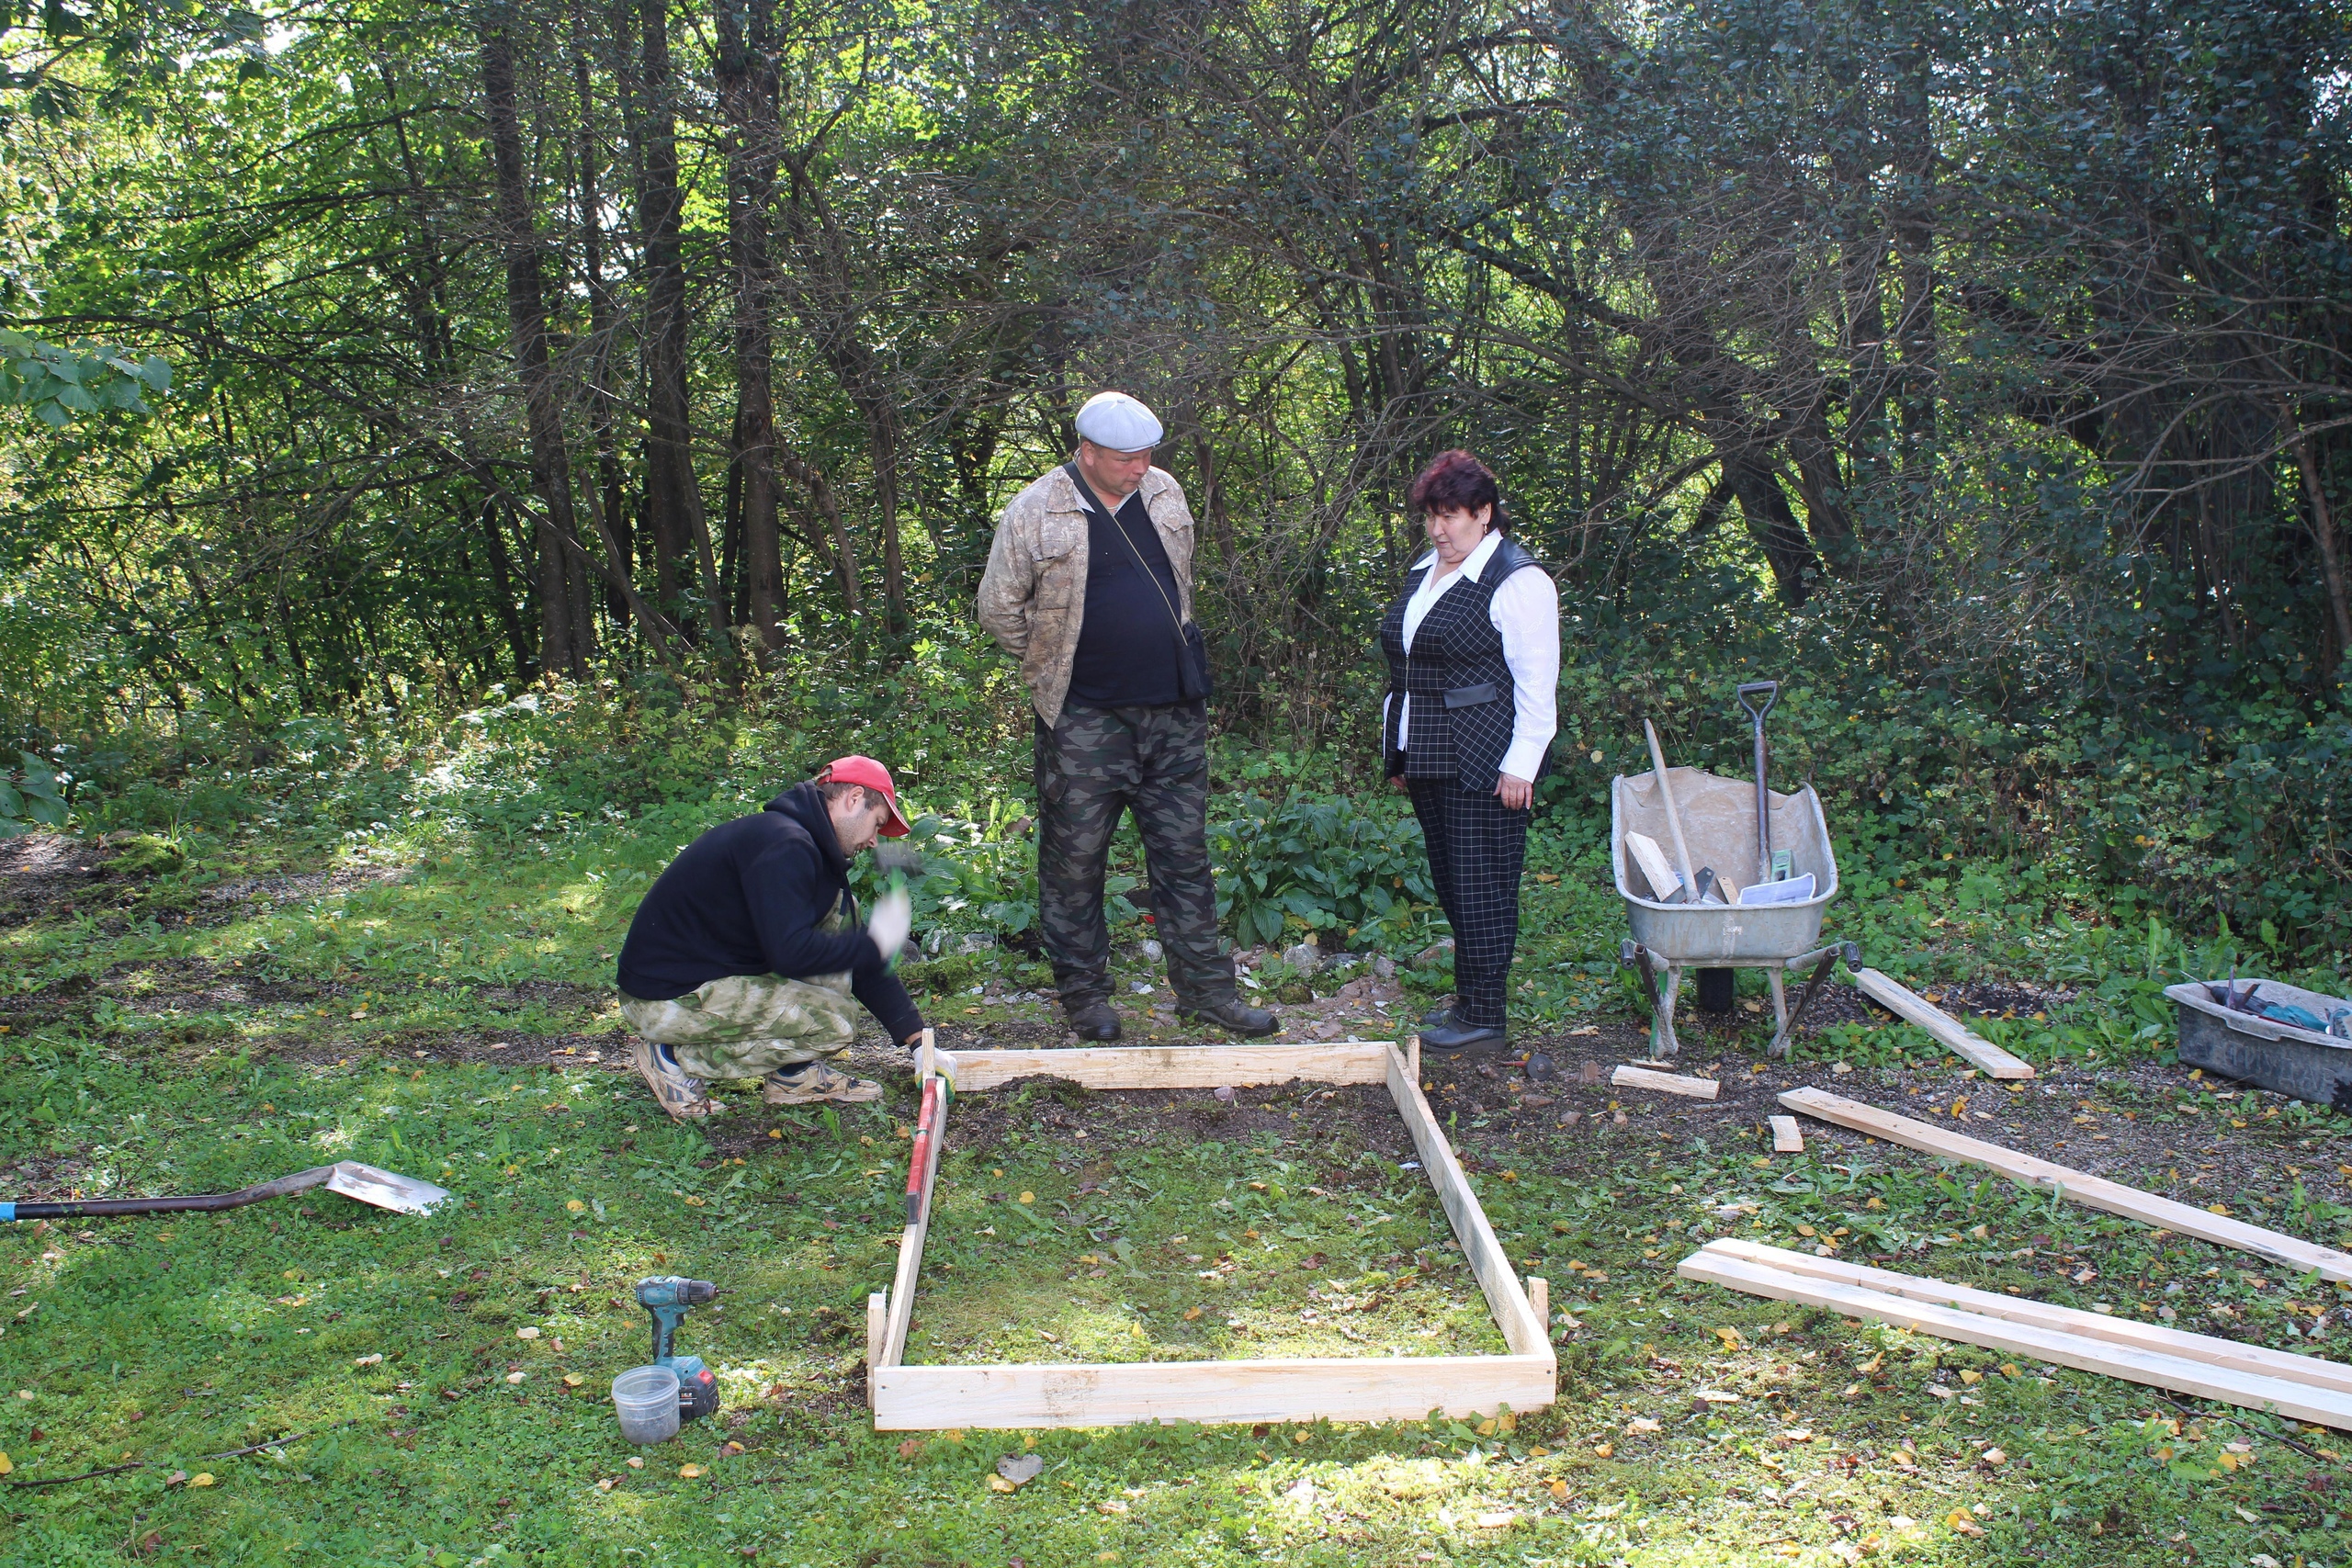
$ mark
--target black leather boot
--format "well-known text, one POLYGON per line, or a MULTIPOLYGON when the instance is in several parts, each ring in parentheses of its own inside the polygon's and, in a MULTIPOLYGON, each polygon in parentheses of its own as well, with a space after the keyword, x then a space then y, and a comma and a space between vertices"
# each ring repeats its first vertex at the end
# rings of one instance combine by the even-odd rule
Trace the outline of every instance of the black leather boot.
POLYGON ((1433 1024, 1425 1022, 1419 1032, 1422 1051, 1439 1054, 1451 1054, 1481 1047, 1499 1048, 1506 1041, 1505 1030, 1499 1025, 1488 1026, 1464 1023, 1455 1017, 1451 1008, 1441 1021, 1433 1024))
POLYGON ((1273 1011, 1250 1006, 1235 998, 1213 1004, 1180 1005, 1178 1014, 1179 1020, 1208 1023, 1245 1038, 1263 1037, 1277 1032, 1278 1021, 1273 1011))
POLYGON ((1116 1042, 1121 1036, 1121 1024, 1118 1016, 1106 999, 1096 998, 1082 1003, 1064 1005, 1069 1025, 1081 1040, 1101 1043, 1116 1042))

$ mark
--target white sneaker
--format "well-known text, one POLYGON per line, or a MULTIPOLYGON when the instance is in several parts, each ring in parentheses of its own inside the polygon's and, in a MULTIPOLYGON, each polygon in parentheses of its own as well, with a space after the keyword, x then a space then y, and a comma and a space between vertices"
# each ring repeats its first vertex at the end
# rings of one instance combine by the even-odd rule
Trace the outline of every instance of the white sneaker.
POLYGON ((718 1108, 705 1094, 702 1081, 685 1073, 665 1047, 640 1039, 633 1044, 633 1061, 637 1071, 651 1089, 660 1106, 675 1121, 706 1119, 718 1108))

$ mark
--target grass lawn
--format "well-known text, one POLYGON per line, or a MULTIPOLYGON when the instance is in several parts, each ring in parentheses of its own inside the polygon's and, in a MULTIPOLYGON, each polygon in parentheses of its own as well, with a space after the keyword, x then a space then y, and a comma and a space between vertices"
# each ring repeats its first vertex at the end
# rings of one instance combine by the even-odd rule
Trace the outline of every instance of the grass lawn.
MULTIPOLYGON (((0 1447, 8 1457, 0 1554, 7 1562, 1022 1564, 1271 1563, 2346 1563, 2346 1441, 2338 1435, 1676 1281, 1672 1264, 1710 1235, 1736 1234, 2325 1355, 2346 1345, 2344 1292, 1819 1125, 1803 1155, 1773 1156, 1760 1123, 1779 1089, 1818 1083, 2337 1246, 2346 1242, 2352 1122, 2162 1066, 2130 995, 2101 1005, 2108 969, 2053 966, 2100 943, 2003 919, 1998 900, 1873 905, 1866 947, 1993 1014, 1985 1028, 2049 1069, 2032 1085, 1996 1089, 1838 994, 1798 1062, 1765 1066, 1757 1014, 1691 1022, 1685 1052, 1725 1081, 1716 1107, 1613 1090, 1578 1073, 1643 1054, 1609 958, 1622 924, 1592 863, 1554 851, 1531 892, 1520 1033, 1561 1070, 1532 1081, 1510 1061, 1427 1064, 1432 1099, 1507 1247, 1552 1282, 1562 1387, 1553 1408, 1424 1424, 876 1435, 864 1409, 864 1303, 894 1266, 913 1097, 904 1060, 860 1046, 890 1091, 880 1106, 775 1116, 746 1094, 704 1128, 669 1125, 629 1074, 605 976, 644 879, 686 834, 667 824, 540 852, 383 831, 334 840, 273 830, 185 842, 186 863, 51 835, 0 842, 0 1178, 13 1198, 217 1190, 347 1156, 442 1182, 459 1201, 430 1218, 392 1217, 321 1192, 225 1214, 0 1229, 0 1447), (682 1344, 719 1369, 721 1414, 641 1454, 618 1440, 605 1387, 648 1341, 630 1284, 656 1271, 715 1280, 720 1301, 691 1316, 682 1344), (989 1488, 999 1458, 1035 1450, 1044 1472, 1012 1495, 989 1488)), ((958 1100, 909 1359, 953 1361, 1500 1350, 1499 1341, 1385 1097, 1366 1089, 1105 1095, 1039 1079, 958 1100)), ((978 953, 938 968, 943 1043, 1046 1043, 1059 1037, 1019 954, 978 953)), ((1380 985, 1319 982, 1284 1010, 1300 1038, 1417 1015, 1443 976, 1411 969, 1380 985)), ((1123 974, 1139 1032, 1162 1028, 1145 963, 1123 974)))

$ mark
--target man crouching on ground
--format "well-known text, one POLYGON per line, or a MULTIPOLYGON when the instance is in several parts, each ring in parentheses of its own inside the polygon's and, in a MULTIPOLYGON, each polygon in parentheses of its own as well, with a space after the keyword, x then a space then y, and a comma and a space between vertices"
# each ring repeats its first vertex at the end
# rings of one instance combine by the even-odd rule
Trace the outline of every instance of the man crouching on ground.
POLYGON ((637 1069, 673 1119, 704 1118, 717 1108, 703 1090, 705 1079, 760 1077, 767 1104, 875 1100, 880 1085, 849 1077, 830 1064, 854 1042, 855 999, 902 1043, 918 1044, 925 1024, 888 963, 910 935, 910 909, 904 893, 884 897, 861 931, 848 885, 849 857, 909 831, 888 771, 871 758, 853 755, 834 761, 813 779, 783 791, 760 812, 715 827, 688 845, 656 881, 638 909, 617 963, 623 1015, 641 1037, 633 1053, 637 1069))

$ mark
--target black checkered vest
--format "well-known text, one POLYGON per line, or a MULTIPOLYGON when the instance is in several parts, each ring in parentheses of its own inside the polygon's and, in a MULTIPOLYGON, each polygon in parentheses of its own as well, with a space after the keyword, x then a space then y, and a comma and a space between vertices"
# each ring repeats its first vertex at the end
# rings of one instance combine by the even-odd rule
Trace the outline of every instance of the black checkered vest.
POLYGON ((1514 728, 1513 683, 1499 632, 1488 618, 1491 596, 1506 579, 1522 569, 1543 570, 1532 555, 1505 535, 1477 578, 1458 582, 1437 600, 1417 629, 1411 652, 1406 650, 1402 631, 1406 607, 1429 568, 1408 573, 1402 591, 1385 614, 1380 637, 1389 670, 1389 697, 1384 740, 1387 777, 1455 778, 1464 790, 1483 795, 1495 790, 1514 728), (1398 721, 1406 701, 1411 704, 1407 748, 1397 746, 1398 721))

